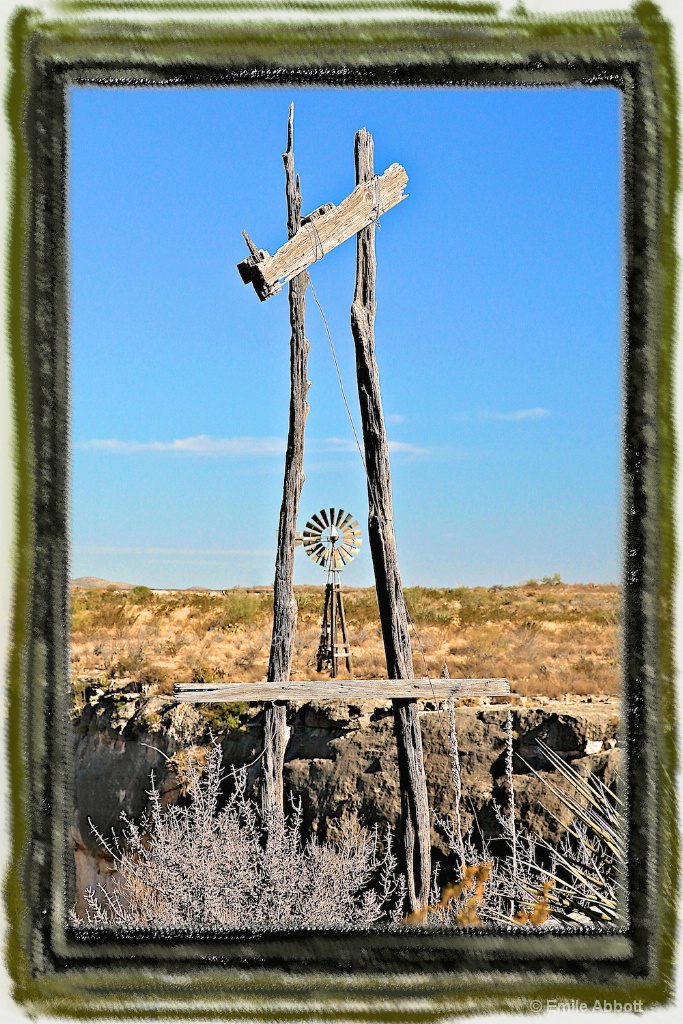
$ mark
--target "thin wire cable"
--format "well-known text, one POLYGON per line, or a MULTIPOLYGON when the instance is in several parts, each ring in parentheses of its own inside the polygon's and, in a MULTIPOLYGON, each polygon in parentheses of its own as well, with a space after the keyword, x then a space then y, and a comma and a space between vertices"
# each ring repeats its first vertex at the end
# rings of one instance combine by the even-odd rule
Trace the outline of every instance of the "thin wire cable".
POLYGON ((375 215, 373 223, 375 223, 377 227, 381 228, 381 224, 380 219, 383 212, 381 208, 381 199, 380 192, 379 175, 374 175, 375 197, 375 215))
POLYGON ((313 246, 314 256, 314 262, 316 262, 323 258, 325 254, 324 248, 314 219, 306 223, 305 225, 310 236, 312 228, 314 242, 313 246), (317 255, 319 251, 321 255, 317 255))
MULTIPOLYGON (((327 335, 339 383, 341 393, 357 446, 365 474, 367 487, 376 511, 380 507, 368 473, 366 463, 345 391, 342 377, 327 319, 309 275, 309 285, 316 304, 320 312, 327 335)), ((439 721, 443 727, 441 711, 434 689, 433 682, 430 676, 421 637, 411 617, 404 599, 404 604, 409 627, 411 627, 418 643, 423 663, 426 678, 429 683, 433 698, 438 709, 439 721)))
POLYGON ((319 300, 312 282, 309 275, 309 286, 321 315, 328 339, 340 387, 341 393, 356 443, 368 484, 370 485, 365 459, 353 418, 344 388, 343 381, 332 338, 326 316, 319 300))

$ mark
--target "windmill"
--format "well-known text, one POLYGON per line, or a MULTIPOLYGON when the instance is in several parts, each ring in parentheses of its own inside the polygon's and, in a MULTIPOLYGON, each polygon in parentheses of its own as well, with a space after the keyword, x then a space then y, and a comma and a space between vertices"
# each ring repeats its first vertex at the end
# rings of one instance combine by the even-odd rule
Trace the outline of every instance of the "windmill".
POLYGON ((356 520, 342 509, 337 510, 333 507, 328 510, 323 508, 308 521, 303 532, 303 546, 307 554, 327 572, 322 626, 317 655, 317 671, 322 672, 324 664, 330 664, 332 678, 337 676, 337 662, 345 659, 347 670, 351 670, 350 655, 341 588, 340 572, 357 555, 361 545, 361 531, 356 520), (341 630, 342 643, 337 639, 341 630))

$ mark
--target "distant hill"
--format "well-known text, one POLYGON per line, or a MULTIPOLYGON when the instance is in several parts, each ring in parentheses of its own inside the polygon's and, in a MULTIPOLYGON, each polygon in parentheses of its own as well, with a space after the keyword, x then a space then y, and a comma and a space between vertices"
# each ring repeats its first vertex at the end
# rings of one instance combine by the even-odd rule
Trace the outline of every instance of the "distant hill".
POLYGON ((113 590, 130 591, 134 589, 134 585, 126 582, 111 582, 101 578, 89 576, 83 576, 75 579, 71 581, 71 586, 76 587, 90 589, 104 589, 113 590))

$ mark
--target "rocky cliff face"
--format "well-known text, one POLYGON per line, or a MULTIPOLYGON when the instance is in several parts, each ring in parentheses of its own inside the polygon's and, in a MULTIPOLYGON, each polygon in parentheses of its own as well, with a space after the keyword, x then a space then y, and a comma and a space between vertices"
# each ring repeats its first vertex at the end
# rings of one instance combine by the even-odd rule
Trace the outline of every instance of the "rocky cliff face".
MULTIPOLYGON (((74 721, 74 803, 72 839, 76 868, 76 909, 83 913, 82 895, 87 886, 110 885, 113 869, 111 858, 103 850, 93 829, 106 838, 122 828, 121 813, 137 819, 147 807, 151 772, 166 804, 184 799, 188 757, 200 766, 211 741, 206 718, 192 705, 175 705, 171 697, 142 697, 123 681, 107 691, 95 693, 74 721)), ((302 801, 304 833, 333 841, 343 815, 355 813, 364 824, 397 824, 399 811, 398 774, 391 705, 364 704, 346 705, 324 702, 293 705, 290 711, 291 736, 286 755, 285 784, 288 793, 302 801)), ((530 704, 513 707, 515 809, 518 826, 556 842, 568 813, 529 768, 556 778, 534 742, 540 737, 583 773, 596 772, 609 786, 615 783, 619 764, 618 703, 611 699, 592 702, 530 704)), ((494 804, 507 809, 510 797, 505 772, 505 721, 509 708, 481 702, 476 706, 457 707, 455 715, 462 773, 463 825, 495 842, 501 831, 494 804)), ((453 813, 454 787, 451 771, 447 712, 427 703, 420 715, 430 805, 438 816, 453 813)), ((248 766, 250 787, 258 786, 258 757, 261 747, 261 712, 252 707, 220 740, 226 765, 248 766)), ((434 858, 448 859, 449 851, 443 834, 435 823, 433 830, 434 858)))

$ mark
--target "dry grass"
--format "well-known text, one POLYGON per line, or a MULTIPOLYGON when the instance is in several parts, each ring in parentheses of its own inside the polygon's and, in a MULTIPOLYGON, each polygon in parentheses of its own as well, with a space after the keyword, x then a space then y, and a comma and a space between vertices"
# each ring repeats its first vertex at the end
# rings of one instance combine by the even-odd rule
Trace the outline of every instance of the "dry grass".
MULTIPOLYGON (((438 675, 446 661, 451 677, 508 677, 513 694, 561 699, 567 696, 614 695, 618 692, 620 589, 612 585, 568 585, 553 578, 512 587, 431 589, 419 587, 406 589, 406 599, 415 629, 413 646, 416 675, 424 674, 423 654, 429 675, 438 675)), ((272 593, 268 588, 230 590, 222 593, 157 592, 139 586, 130 592, 74 588, 72 595, 72 672, 77 703, 87 679, 135 678, 145 693, 171 693, 174 681, 265 680, 270 640, 272 593)), ((353 675, 360 678, 380 678, 386 672, 375 592, 373 588, 345 590, 344 599, 352 652, 353 675)), ((316 678, 315 664, 323 600, 322 587, 297 588, 299 619, 293 670, 294 678, 316 678)))

